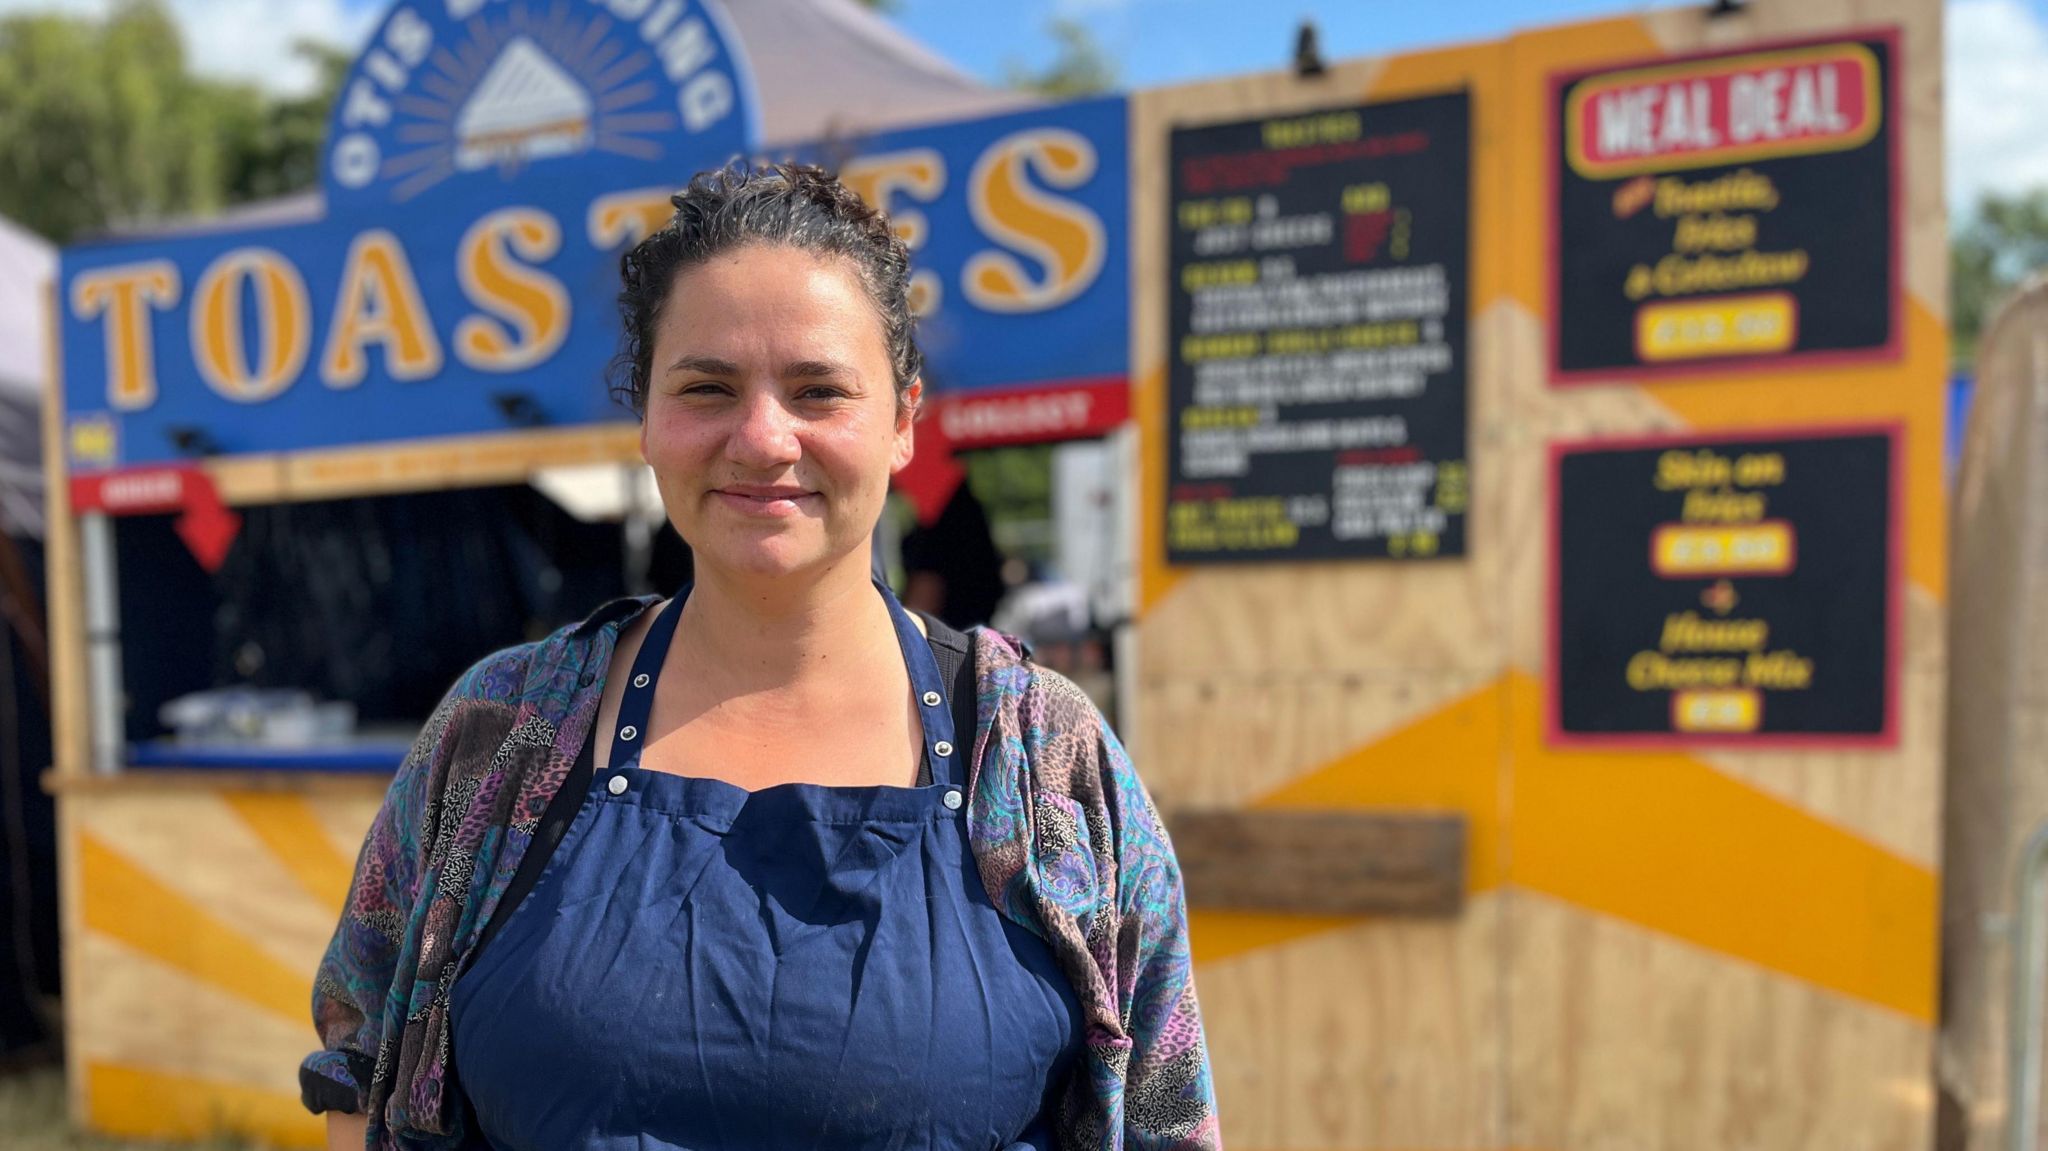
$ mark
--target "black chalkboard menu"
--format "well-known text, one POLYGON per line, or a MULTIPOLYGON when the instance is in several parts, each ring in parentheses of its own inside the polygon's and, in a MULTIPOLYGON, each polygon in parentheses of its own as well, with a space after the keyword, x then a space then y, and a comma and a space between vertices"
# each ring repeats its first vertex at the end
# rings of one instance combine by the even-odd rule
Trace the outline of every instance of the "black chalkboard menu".
POLYGON ((1555 232, 1551 235, 1554 375, 1559 382, 1716 370, 1740 363, 1888 358, 1900 351, 1898 128, 1892 94, 1897 35, 1881 33, 1823 42, 1780 45, 1608 68, 1553 81, 1555 232))
POLYGON ((1879 429, 1736 438, 1696 438, 1559 448, 1555 457, 1551 733, 1553 743, 1574 742, 1889 743, 1894 731, 1898 514, 1896 431, 1879 429))
POLYGON ((1171 184, 1166 542, 1168 563, 1456 556, 1463 554, 1468 497, 1466 335, 1470 185, 1470 98, 1462 92, 1174 131, 1170 140, 1171 184))

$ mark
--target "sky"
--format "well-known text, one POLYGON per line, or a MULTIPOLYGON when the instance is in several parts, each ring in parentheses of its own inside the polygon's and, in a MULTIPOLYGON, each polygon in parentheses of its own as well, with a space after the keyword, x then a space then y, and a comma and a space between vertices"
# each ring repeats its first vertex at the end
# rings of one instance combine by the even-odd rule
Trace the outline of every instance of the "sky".
MULTIPOLYGON (((1058 17, 1085 24, 1117 66, 1123 87, 1138 88, 1282 66, 1291 59, 1296 25, 1304 18, 1316 21, 1325 59, 1366 56, 1500 36, 1518 29, 1644 9, 1642 0, 1336 0, 1257 3, 1233 0, 896 0, 890 20, 969 73, 1000 84, 1010 66, 1041 67, 1055 52, 1046 27, 1058 17)), ((1986 191, 2010 194, 2048 185, 2048 0, 1947 0, 1947 114, 1949 202, 1958 217, 1986 191)), ((307 36, 354 48, 367 37, 389 0, 166 0, 185 29, 194 65, 206 73, 250 79, 280 91, 303 90, 311 73, 289 59, 288 45, 307 36)), ((0 0, 0 13, 29 10, 105 11, 109 0, 0 0)))

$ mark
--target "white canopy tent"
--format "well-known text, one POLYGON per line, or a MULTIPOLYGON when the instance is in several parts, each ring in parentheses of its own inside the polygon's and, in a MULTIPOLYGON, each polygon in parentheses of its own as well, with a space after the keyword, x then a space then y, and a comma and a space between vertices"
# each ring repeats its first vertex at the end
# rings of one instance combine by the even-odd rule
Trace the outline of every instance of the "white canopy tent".
POLYGON ((5 219, 0 219, 0 532, 41 538, 43 530, 43 483, 41 467, 41 403, 48 358, 48 320, 43 296, 55 274, 56 250, 40 238, 5 219))

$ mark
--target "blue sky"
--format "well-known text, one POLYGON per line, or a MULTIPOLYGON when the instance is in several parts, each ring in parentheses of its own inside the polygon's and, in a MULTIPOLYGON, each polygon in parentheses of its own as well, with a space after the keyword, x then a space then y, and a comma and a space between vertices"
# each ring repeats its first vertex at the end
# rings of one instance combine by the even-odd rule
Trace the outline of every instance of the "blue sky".
MULTIPOLYGON (((1138 88, 1283 66, 1291 56, 1295 26, 1304 16, 1317 22, 1326 58, 1359 57, 1500 36, 1518 29, 1644 9, 1644 0, 1331 0, 1322 2, 1251 0, 898 0, 891 19, 906 32, 972 74, 1000 83, 1007 65, 1042 66, 1055 52, 1046 27, 1058 15, 1081 21, 1116 63, 1124 87, 1138 88)), ((1959 214, 1984 191, 2014 192, 2048 185, 2048 0, 1947 0, 1947 72, 1945 83, 1950 201, 1959 214)), ((390 0, 165 0, 184 28, 193 61, 201 71, 243 77, 286 91, 310 82, 310 73, 292 63, 286 46, 305 35, 353 47, 365 37, 390 0)), ((0 13, 30 9, 104 13, 110 0, 0 0, 0 13)))
POLYGON ((1126 87, 1148 87, 1215 75, 1279 67, 1291 59, 1296 26, 1304 17, 1317 23, 1325 58, 1343 58, 1496 37, 1518 28, 1641 9, 1647 5, 1619 0, 1456 0, 1433 3, 1367 0, 1333 3, 1255 3, 1244 0, 1022 0, 1002 6, 1003 16, 992 17, 991 6, 966 0, 902 0, 891 19, 921 40, 974 74, 1000 80, 1006 63, 1043 64, 1053 56, 1053 46, 1043 29, 1057 16, 1085 24, 1119 66, 1126 87))

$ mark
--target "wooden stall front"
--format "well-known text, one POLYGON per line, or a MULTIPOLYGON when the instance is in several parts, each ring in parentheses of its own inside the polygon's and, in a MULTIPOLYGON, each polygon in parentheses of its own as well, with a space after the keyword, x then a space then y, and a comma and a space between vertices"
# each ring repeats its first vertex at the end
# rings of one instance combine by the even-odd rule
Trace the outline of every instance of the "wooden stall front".
MULTIPOLYGON (((1462 816, 1468 829, 1466 905, 1453 919, 1198 910, 1192 936, 1228 1144, 1239 1149, 1920 1149, 1933 1139, 1947 563, 1942 451, 1948 355, 1940 97, 1941 12, 1934 0, 1758 1, 1717 19, 1696 6, 1532 31, 1493 43, 1144 92, 1133 97, 1133 410, 1141 438, 1139 680, 1131 741, 1144 776, 1168 807, 1214 812, 1427 810, 1462 816), (1189 425, 1169 413, 1169 378, 1185 350, 1170 334, 1174 229, 1188 225, 1175 194, 1174 130, 1265 119, 1283 141, 1327 112, 1360 109, 1367 134, 1403 101, 1461 91, 1470 101, 1469 508, 1459 557, 1172 564, 1169 440, 1189 425), (1896 696, 1873 739, 1573 741, 1553 717, 1555 451, 1670 437, 1798 437, 1835 426, 1894 435, 1896 696), (1897 254, 1890 339, 1854 358, 1791 355, 1568 375, 1553 357, 1560 82, 1587 71, 1635 72, 1701 54, 1888 43, 1897 254)), ((1839 187, 1842 214, 1884 185, 1839 187)), ((1564 282, 1563 293, 1615 294, 1615 284, 1564 282)), ((1833 226, 1810 202, 1799 219, 1833 226)))

